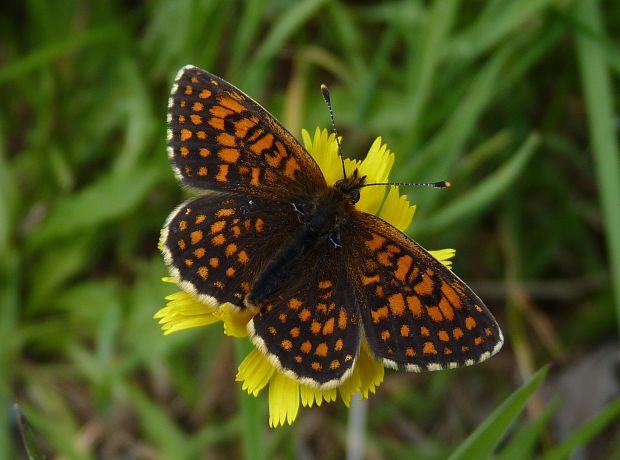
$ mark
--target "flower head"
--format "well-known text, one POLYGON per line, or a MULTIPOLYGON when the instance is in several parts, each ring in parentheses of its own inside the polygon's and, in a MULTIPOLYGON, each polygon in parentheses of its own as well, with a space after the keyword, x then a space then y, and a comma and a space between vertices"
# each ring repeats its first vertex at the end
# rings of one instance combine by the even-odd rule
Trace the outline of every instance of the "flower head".
MULTIPOLYGON (((264 388, 269 387, 269 424, 273 427, 294 422, 300 405, 309 407, 336 400, 339 396, 348 408, 354 394, 359 393, 366 399, 384 379, 384 365, 374 357, 363 338, 351 374, 334 388, 318 388, 298 381, 281 372, 259 349, 254 349, 240 364, 236 378, 242 385, 242 389, 252 395, 257 396, 264 388)), ((255 312, 236 308, 227 303, 220 305, 202 302, 188 292, 181 291, 166 297, 168 304, 156 313, 155 318, 159 319, 164 335, 185 329, 223 322, 225 334, 235 337, 246 337, 248 333, 246 327, 255 312)), ((411 223, 415 212, 415 206, 411 206, 406 196, 400 194, 397 186, 390 186, 386 193, 387 185, 360 188, 360 199, 355 205, 358 210, 374 214, 404 232, 411 223)), ((317 128, 313 137, 304 129, 302 136, 305 147, 319 165, 328 184, 332 185, 342 177, 342 165, 335 136, 317 128)), ((356 168, 369 184, 387 182, 394 160, 394 155, 379 138, 375 140, 363 161, 345 159, 345 171, 349 176, 356 168)), ((449 267, 455 251, 447 249, 430 253, 449 267)), ((163 278, 168 282, 176 282, 171 278, 163 278)))

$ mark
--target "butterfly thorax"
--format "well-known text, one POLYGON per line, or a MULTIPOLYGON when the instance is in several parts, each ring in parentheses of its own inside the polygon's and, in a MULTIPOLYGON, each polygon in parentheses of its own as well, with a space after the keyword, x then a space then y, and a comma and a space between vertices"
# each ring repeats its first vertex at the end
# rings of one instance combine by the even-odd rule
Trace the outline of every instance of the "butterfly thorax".
POLYGON ((341 229, 346 223, 360 197, 359 188, 365 182, 365 177, 360 177, 356 169, 352 175, 335 183, 333 187, 329 187, 318 191, 309 199, 292 202, 291 206, 298 215, 299 225, 298 229, 288 241, 273 257, 254 282, 252 290, 246 298, 246 305, 254 307, 260 307, 270 300, 273 294, 281 290, 282 286, 289 282, 288 276, 296 265, 302 263, 304 259, 322 245, 326 245, 336 251, 341 249, 341 229))

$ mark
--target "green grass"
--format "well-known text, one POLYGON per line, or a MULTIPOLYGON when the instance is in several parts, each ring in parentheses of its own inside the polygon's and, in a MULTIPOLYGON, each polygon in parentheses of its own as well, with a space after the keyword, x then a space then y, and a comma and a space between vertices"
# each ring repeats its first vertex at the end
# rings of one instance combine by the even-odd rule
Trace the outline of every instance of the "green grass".
POLYGON ((369 403, 366 457, 464 458, 474 450, 481 459, 493 452, 497 459, 567 458, 578 449, 609 458, 619 453, 618 400, 598 405, 561 438, 555 429, 564 401, 543 400, 534 390, 540 386, 546 395, 557 391, 556 382, 610 342, 616 343, 620 321, 620 158, 617 141, 620 8, 614 2, 565 0, 414 1, 362 2, 328 0, 95 2, 32 1, 1 7, 0 24, 0 400, 6 416, 0 417, 0 458, 18 458, 19 438, 12 430, 12 403, 18 403, 33 426, 27 433, 31 451, 73 459, 247 457, 294 458, 306 450, 321 458, 341 458, 345 455, 347 410, 339 403, 301 411, 295 426, 275 431, 267 427, 267 395, 248 398, 234 381, 236 364, 248 351, 214 326, 164 337, 152 317, 172 288, 158 280, 167 273, 156 247, 160 225, 185 195, 172 176, 165 150, 165 112, 172 79, 180 66, 191 63, 222 76, 258 100, 300 137, 299 128, 329 127, 329 116, 318 87, 328 83, 346 155, 360 158, 378 134, 397 154, 393 180, 418 181, 451 180, 453 189, 441 191, 416 188, 406 191, 418 208, 410 234, 427 248, 456 248, 455 272, 472 285, 499 319, 508 340, 503 352, 485 364, 462 370, 421 375, 390 372, 369 403), (553 361, 545 382, 536 370, 553 361))

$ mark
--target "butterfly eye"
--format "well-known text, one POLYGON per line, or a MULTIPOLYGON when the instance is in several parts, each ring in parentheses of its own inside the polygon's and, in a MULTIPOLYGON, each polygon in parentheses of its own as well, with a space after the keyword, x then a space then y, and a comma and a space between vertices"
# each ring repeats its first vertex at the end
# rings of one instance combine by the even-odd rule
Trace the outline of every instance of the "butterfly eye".
POLYGON ((354 189, 349 192, 349 196, 351 200, 354 204, 358 202, 360 199, 360 193, 359 189, 354 189))

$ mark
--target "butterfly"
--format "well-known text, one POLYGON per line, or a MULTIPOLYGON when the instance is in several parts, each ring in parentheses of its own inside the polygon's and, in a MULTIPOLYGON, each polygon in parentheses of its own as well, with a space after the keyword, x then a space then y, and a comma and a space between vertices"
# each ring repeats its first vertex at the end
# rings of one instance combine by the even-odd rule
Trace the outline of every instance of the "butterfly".
POLYGON ((168 154, 175 174, 182 185, 201 191, 202 195, 185 202, 172 212, 163 226, 161 245, 166 265, 181 287, 203 302, 230 303, 236 309, 253 315, 246 328, 252 341, 282 373, 298 381, 321 389, 338 386, 351 374, 362 339, 385 367, 417 372, 470 365, 485 360, 499 350, 504 340, 497 322, 478 296, 456 275, 413 240, 387 222, 355 208, 366 180, 357 170, 329 186, 316 162, 298 141, 266 110, 230 83, 199 68, 186 65, 178 73, 169 98, 167 121, 168 154))

